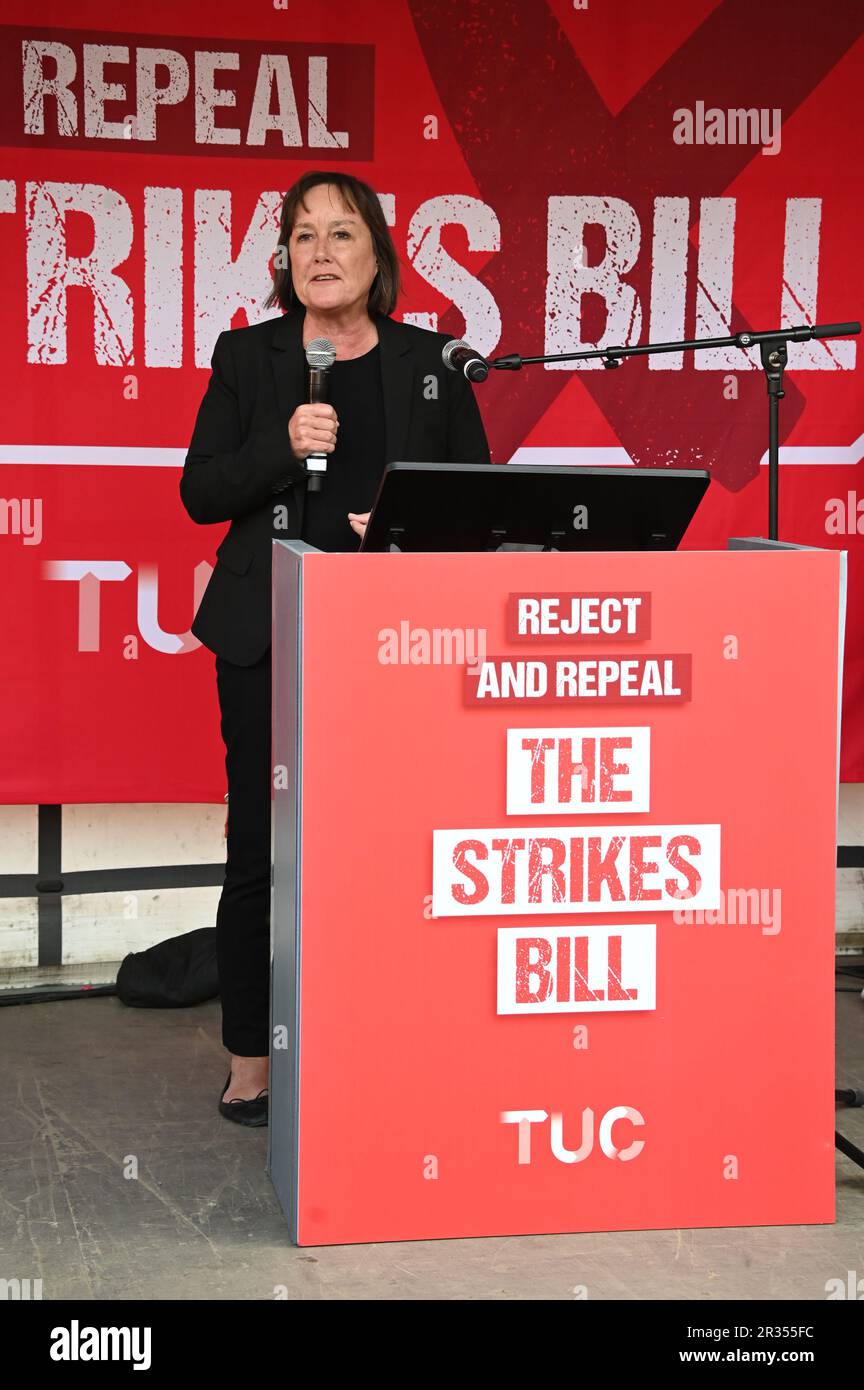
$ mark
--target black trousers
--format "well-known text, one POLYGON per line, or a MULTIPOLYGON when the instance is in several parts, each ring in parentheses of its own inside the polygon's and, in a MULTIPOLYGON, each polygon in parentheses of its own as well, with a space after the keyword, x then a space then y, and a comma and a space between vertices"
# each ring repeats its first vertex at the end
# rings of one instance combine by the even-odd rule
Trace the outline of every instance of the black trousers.
POLYGON ((217 962, 222 1008, 222 1041, 227 1050, 237 1056, 264 1056, 269 1054, 271 787, 271 655, 269 651, 253 666, 239 667, 216 656, 216 675, 228 786, 227 858, 226 875, 217 913, 217 962))

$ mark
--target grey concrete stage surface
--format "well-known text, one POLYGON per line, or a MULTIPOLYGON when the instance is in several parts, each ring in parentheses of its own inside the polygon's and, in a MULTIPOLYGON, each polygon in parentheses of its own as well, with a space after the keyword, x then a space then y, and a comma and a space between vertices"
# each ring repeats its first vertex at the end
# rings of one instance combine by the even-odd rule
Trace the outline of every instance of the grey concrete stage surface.
MULTIPOLYGON (((289 1299, 572 1300, 579 1285, 590 1299, 826 1299, 826 1281, 864 1275, 864 1171, 837 1154, 837 1225, 819 1227, 768 1227, 484 1239, 297 1249, 288 1244, 287 1229, 265 1170, 266 1130, 245 1130, 221 1118, 215 1107, 226 1073, 216 1003, 182 1011, 127 1010, 114 997, 0 1008, 0 1277, 43 1280, 42 1299, 271 1300, 281 1285, 289 1299), (123 1173, 137 1159, 137 1179, 123 1173)), ((864 1003, 859 992, 838 993, 838 1084, 864 1087, 864 1003)), ((777 1165, 795 1160, 784 1151, 784 1112, 796 1104, 794 1076, 777 1077, 777 1165)), ((864 1109, 838 1111, 838 1128, 864 1148, 864 1109)), ((838 976, 838 988, 855 990, 850 976, 838 976)))

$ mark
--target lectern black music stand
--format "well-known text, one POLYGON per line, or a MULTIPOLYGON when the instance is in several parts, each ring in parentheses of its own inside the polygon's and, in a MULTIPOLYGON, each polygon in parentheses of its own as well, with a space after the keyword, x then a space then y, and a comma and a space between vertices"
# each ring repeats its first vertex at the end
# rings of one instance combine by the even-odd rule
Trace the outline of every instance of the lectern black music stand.
POLYGON ((382 478, 361 549, 369 553, 391 550, 420 552, 485 551, 504 549, 575 551, 623 551, 676 550, 709 484, 706 471, 523 465, 492 466, 475 464, 398 462, 389 464, 382 478))

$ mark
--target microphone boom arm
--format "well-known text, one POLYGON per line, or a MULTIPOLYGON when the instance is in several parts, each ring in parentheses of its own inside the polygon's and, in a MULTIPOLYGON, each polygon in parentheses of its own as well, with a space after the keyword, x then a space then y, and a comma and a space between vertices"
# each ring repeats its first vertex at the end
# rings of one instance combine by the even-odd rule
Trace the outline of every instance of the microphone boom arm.
POLYGON ((576 352, 527 357, 509 353, 486 361, 489 369, 516 371, 527 365, 600 359, 605 369, 618 369, 626 357, 737 346, 745 350, 753 346, 759 346, 762 367, 765 371, 769 405, 769 501, 768 538, 778 540, 779 482, 779 401, 783 396, 783 372, 787 364, 787 342, 853 336, 861 332, 860 321, 839 324, 809 325, 768 330, 745 330, 731 336, 666 343, 600 348, 576 352))
POLYGON ((486 360, 490 369, 505 370, 519 370, 522 366, 555 362, 601 359, 606 367, 615 368, 626 357, 737 346, 743 349, 766 342, 806 341, 812 339, 852 336, 861 333, 861 324, 857 322, 826 325, 805 325, 792 328, 754 331, 746 330, 732 336, 655 344, 599 348, 578 352, 523 357, 518 354, 508 354, 486 360))

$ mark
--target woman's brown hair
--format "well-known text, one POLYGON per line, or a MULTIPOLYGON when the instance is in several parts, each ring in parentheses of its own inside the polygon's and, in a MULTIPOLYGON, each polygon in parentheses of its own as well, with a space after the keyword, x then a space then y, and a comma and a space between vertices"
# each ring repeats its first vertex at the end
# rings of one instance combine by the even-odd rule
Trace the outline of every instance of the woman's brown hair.
POLYGON ((309 171, 302 175, 287 192, 283 201, 280 222, 279 244, 288 263, 273 270, 273 287, 265 302, 265 307, 269 308, 277 304, 287 311, 298 304, 293 285, 288 246, 299 207, 305 208, 305 197, 313 187, 323 184, 331 184, 338 188, 345 205, 362 218, 370 232, 378 269, 369 291, 367 306, 370 316, 391 314, 395 307, 400 287, 398 258, 378 197, 370 186, 351 175, 336 171, 309 171))

